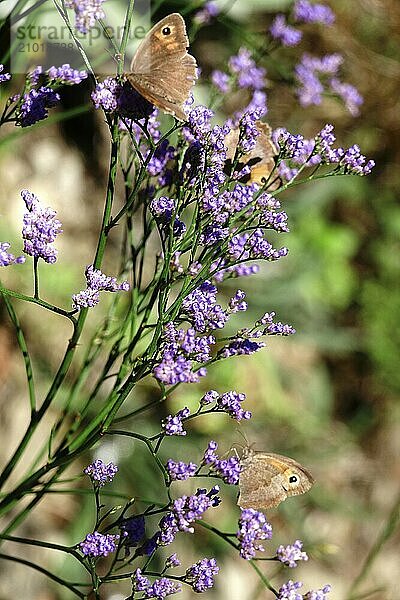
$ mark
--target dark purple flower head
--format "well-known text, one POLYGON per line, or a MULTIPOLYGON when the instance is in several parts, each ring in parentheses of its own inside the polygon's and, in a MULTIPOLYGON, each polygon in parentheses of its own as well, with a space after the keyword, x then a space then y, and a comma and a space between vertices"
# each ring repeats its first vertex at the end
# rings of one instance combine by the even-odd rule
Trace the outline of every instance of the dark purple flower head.
POLYGON ((29 212, 24 213, 22 235, 24 242, 24 252, 27 254, 36 258, 41 258, 46 262, 53 264, 57 259, 57 251, 52 245, 58 234, 62 233, 61 222, 56 217, 56 212, 49 208, 42 208, 38 198, 32 193, 27 190, 22 190, 21 195, 29 212))
POLYGON ((255 342, 251 340, 247 339, 242 339, 238 338, 232 342, 222 348, 219 352, 220 355, 225 358, 238 355, 250 355, 265 347, 265 343, 261 342, 255 342))
POLYGON ((297 561, 308 561, 308 556, 306 552, 302 551, 303 543, 301 540, 297 540, 291 545, 287 545, 286 547, 282 545, 279 546, 276 551, 276 556, 278 560, 287 566, 291 568, 297 567, 297 561))
POLYGON ((75 27, 80 33, 87 34, 92 27, 96 24, 96 20, 103 19, 105 14, 101 4, 106 0, 65 0, 65 6, 74 10, 75 14, 75 27))
POLYGON ((146 119, 154 112, 154 105, 147 100, 138 92, 134 89, 128 81, 125 81, 122 85, 118 85, 116 89, 117 110, 119 115, 124 118, 137 120, 146 119))
POLYGON ((264 540, 269 540, 272 536, 272 528, 266 519, 264 514, 254 509, 246 509, 241 511, 241 516, 238 523, 239 528, 236 534, 240 545, 240 556, 248 561, 255 557, 256 551, 263 551, 265 550, 261 542, 264 540))
MULTIPOLYGON (((78 70, 74 69, 67 63, 59 67, 52 66, 46 72, 49 80, 53 82, 54 80, 58 83, 68 84, 72 85, 81 83, 83 80, 87 79, 88 75, 87 71, 83 70, 78 70)), ((39 74, 38 72, 34 73, 34 79, 39 74)), ((31 80, 32 82, 32 75, 31 80)))
POLYGON ((100 487, 104 486, 107 483, 111 483, 118 470, 118 466, 110 462, 106 465, 101 459, 97 459, 91 464, 86 467, 83 472, 89 476, 93 484, 94 484, 100 487))
POLYGON ((187 463, 181 461, 177 462, 169 458, 166 465, 166 469, 172 481, 181 480, 186 480, 195 475, 198 468, 196 464, 191 462, 187 463))
POLYGON ((189 533, 194 533, 193 523, 197 520, 201 519, 204 513, 209 509, 216 506, 221 502, 218 493, 220 487, 216 486, 208 492, 204 489, 198 489, 194 495, 190 496, 185 495, 173 501, 170 511, 160 520, 160 534, 158 540, 158 545, 168 545, 174 541, 176 535, 179 531, 189 533))
POLYGON ((121 527, 121 533, 124 540, 124 545, 127 548, 136 547, 140 542, 143 538, 145 534, 145 520, 143 516, 134 516, 123 520, 121 527))
POLYGON ((328 6, 321 4, 313 4, 307 0, 296 0, 293 11, 295 20, 299 22, 312 23, 319 23, 327 25, 333 24, 335 20, 335 16, 332 10, 328 6))
POLYGON ((11 253, 8 252, 8 248, 10 248, 10 244, 7 242, 0 242, 0 267, 8 266, 11 264, 20 264, 24 263, 26 259, 22 256, 16 257, 11 253))
POLYGON ((283 46, 293 46, 298 45, 302 38, 302 32, 287 24, 285 16, 279 13, 275 18, 269 30, 273 38, 280 41, 283 46))
POLYGON ((60 95, 52 89, 48 87, 43 86, 38 89, 32 89, 23 96, 22 100, 17 113, 17 125, 24 127, 30 126, 41 120, 47 119, 48 113, 48 109, 53 107, 60 101, 60 95))
POLYGON ((4 65, 2 64, 0 64, 0 83, 2 83, 11 79, 11 75, 9 73, 5 72, 4 71, 4 65))
POLYGON ((188 433, 183 429, 182 419, 189 417, 190 412, 189 408, 185 407, 176 413, 176 415, 168 415, 162 423, 162 427, 165 433, 165 435, 170 436, 175 435, 184 436, 188 433))
POLYGON ((141 598, 145 599, 156 598, 157 600, 161 600, 166 597, 177 593, 181 591, 181 584, 163 577, 156 580, 151 584, 148 578, 142 575, 141 569, 137 568, 134 573, 132 579, 132 591, 134 595, 136 591, 142 593, 141 598))
POLYGON ((79 544, 80 549, 85 556, 96 557, 103 556, 105 557, 116 550, 116 543, 120 537, 119 535, 103 534, 97 531, 87 534, 86 539, 79 544))
POLYGON ((200 593, 204 592, 213 587, 214 583, 214 577, 219 573, 219 568, 215 559, 204 558, 193 565, 188 569, 187 569, 185 577, 186 582, 190 584, 195 592, 200 593))

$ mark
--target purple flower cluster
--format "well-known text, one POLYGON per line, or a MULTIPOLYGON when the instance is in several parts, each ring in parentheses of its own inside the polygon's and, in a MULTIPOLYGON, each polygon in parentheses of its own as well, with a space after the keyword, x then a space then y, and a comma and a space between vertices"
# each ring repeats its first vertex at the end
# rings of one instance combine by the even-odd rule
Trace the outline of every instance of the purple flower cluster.
POLYGON ((132 579, 132 592, 142 592, 142 598, 145 599, 155 598, 160 600, 168 596, 172 595, 181 591, 181 584, 163 577, 151 583, 147 577, 143 576, 140 568, 137 568, 134 573, 132 579))
POLYGON ((121 525, 121 533, 124 539, 124 546, 127 548, 136 547, 143 538, 145 534, 145 520, 143 516, 134 516, 124 520, 121 525))
POLYGON ((335 20, 335 16, 332 10, 328 6, 321 4, 313 4, 307 0, 296 0, 293 10, 293 14, 296 21, 307 23, 319 23, 327 25, 333 24, 335 20))
POLYGON ((191 462, 187 463, 181 461, 177 462, 169 458, 166 465, 166 469, 172 481, 181 480, 186 480, 195 475, 198 468, 196 464, 191 462))
POLYGON ((166 569, 179 567, 181 564, 181 562, 178 557, 176 553, 174 553, 168 557, 165 562, 165 567, 166 569))
POLYGON ((301 41, 302 37, 302 32, 288 24, 284 15, 279 13, 275 18, 269 30, 271 35, 275 40, 279 40, 283 46, 295 46, 301 41))
POLYGON ((232 56, 229 60, 229 68, 232 74, 235 74, 237 79, 237 85, 241 88, 249 88, 255 90, 259 90, 265 88, 265 80, 266 72, 263 67, 258 67, 253 59, 252 59, 250 50, 242 47, 236 56, 232 56))
POLYGON ((275 249, 270 242, 265 239, 263 230, 260 228, 256 228, 251 234, 247 233, 240 235, 234 235, 230 240, 228 244, 228 252, 231 258, 236 260, 245 261, 253 259, 261 259, 269 261, 276 261, 288 254, 288 250, 285 246, 279 249, 275 249))
POLYGON ((223 310, 216 300, 217 288, 209 281, 205 281, 184 299, 182 306, 185 315, 189 317, 191 323, 196 331, 200 332, 204 332, 208 330, 222 329, 228 320, 230 315, 239 311, 243 311, 247 310, 247 304, 244 300, 245 294, 240 290, 230 299, 227 311, 223 310))
POLYGON ((241 467, 239 458, 234 456, 227 459, 220 460, 216 452, 218 445, 216 441, 210 441, 204 454, 202 464, 210 466, 212 472, 221 477, 224 482, 234 486, 239 483, 239 476, 242 469, 241 467))
POLYGON ((9 73, 5 72, 4 71, 4 65, 2 64, 0 64, 0 83, 2 83, 11 79, 11 75, 9 73))
POLYGON ((116 110, 118 106, 117 92, 119 85, 116 80, 116 79, 112 77, 107 77, 104 81, 97 84, 95 89, 91 95, 92 100, 96 109, 102 108, 105 112, 112 112, 116 110))
POLYGON ((39 199, 32 193, 27 190, 22 190, 21 195, 25 203, 28 212, 24 213, 23 222, 22 237, 24 241, 24 252, 27 254, 36 258, 42 258, 45 262, 53 264, 57 259, 57 251, 52 245, 58 234, 62 233, 61 222, 56 217, 56 212, 48 207, 44 209, 40 205, 39 199))
POLYGON ((74 69, 67 63, 59 67, 52 66, 46 71, 49 81, 55 81, 58 83, 68 84, 72 85, 80 83, 88 77, 87 71, 83 70, 78 70, 74 69))
POLYGON ((194 16, 194 20, 198 23, 203 25, 208 24, 219 14, 220 10, 216 3, 211 0, 206 2, 203 6, 194 16))
POLYGON ((97 459, 91 464, 86 467, 83 472, 89 476, 93 484, 99 487, 103 487, 104 485, 111 482, 118 471, 118 466, 112 463, 105 464, 101 459, 97 459))
POLYGON ((355 87, 350 84, 342 82, 338 79, 337 75, 339 68, 343 61, 343 57, 338 54, 327 55, 320 58, 304 54, 300 62, 295 68, 295 75, 299 85, 297 92, 301 106, 317 105, 321 104, 324 91, 336 94, 341 97, 350 113, 356 117, 359 113, 359 107, 364 100, 355 87), (326 85, 321 80, 322 76, 326 81, 326 85))
MULTIPOLYGON (((171 221, 173 214, 176 212, 175 201, 171 198, 162 195, 161 197, 153 199, 150 205, 150 209, 154 217, 163 225, 168 225, 171 221)), ((176 237, 180 237, 186 232, 186 225, 180 220, 178 216, 175 216, 173 227, 173 232, 176 237)))
POLYGON ((214 583, 214 576, 218 574, 219 568, 215 559, 204 558, 193 565, 186 571, 185 579, 187 583, 190 583, 194 591, 198 593, 204 592, 213 587, 214 583))
POLYGON ((22 256, 16 257, 11 253, 8 252, 8 248, 10 248, 10 244, 7 242, 0 242, 0 267, 5 267, 11 264, 21 264, 25 262, 25 257, 22 256))
POLYGON ((209 509, 216 506, 220 503, 220 498, 218 497, 219 487, 215 486, 208 492, 204 489, 198 489, 194 495, 190 496, 185 495, 173 501, 170 511, 162 519, 159 524, 160 530, 157 543, 164 546, 171 544, 174 540, 176 535, 179 531, 189 533, 194 533, 193 523, 197 520, 201 519, 204 513, 209 509))
POLYGON ((116 550, 116 543, 120 537, 119 535, 103 534, 95 530, 93 533, 88 533, 84 541, 79 544, 80 549, 85 556, 93 557, 97 557, 101 556, 105 557, 116 550))
POLYGON ((276 556, 279 561, 291 568, 297 567, 297 561, 308 561, 308 556, 306 552, 302 551, 303 543, 301 540, 297 540, 291 545, 285 546, 281 545, 277 548, 276 552, 276 556))
POLYGON ((211 347, 215 344, 215 338, 212 336, 197 336, 195 329, 191 328, 185 331, 184 329, 176 329, 173 323, 170 323, 165 326, 163 338, 163 343, 161 352, 162 358, 161 362, 155 366, 153 372, 156 378, 163 383, 169 385, 173 385, 179 383, 194 383, 198 382, 200 377, 205 376, 207 371, 204 366, 194 371, 193 360, 199 363, 206 363, 210 358, 211 347))
POLYGON ((115 277, 107 276, 98 269, 94 269, 94 265, 88 265, 85 270, 85 276, 87 285, 86 289, 72 296, 72 304, 74 309, 77 310, 84 308, 92 307, 99 303, 100 297, 100 291, 116 292, 121 291, 129 291, 130 287, 127 281, 118 284, 115 277))
POLYGON ((233 391, 227 392, 221 395, 213 390, 211 390, 204 395, 200 401, 201 405, 207 405, 215 401, 216 405, 214 410, 217 412, 225 412, 230 416, 239 422, 243 419, 251 419, 251 412, 242 410, 241 404, 246 398, 246 394, 233 391))
POLYGON ((312 590, 308 592, 304 595, 297 591, 303 586, 302 582, 294 582, 290 580, 280 588, 278 593, 277 600, 327 600, 327 595, 331 590, 331 585, 325 585, 322 589, 316 590, 312 590))
POLYGON ((250 560, 255 557, 256 551, 264 551, 261 541, 271 539, 272 535, 272 528, 266 519, 265 515, 262 513, 253 509, 246 509, 241 511, 241 516, 238 522, 239 528, 236 534, 239 542, 240 550, 240 556, 245 559, 250 560))
POLYGON ((227 358, 232 356, 249 355, 253 354, 258 351, 265 346, 265 342, 256 342, 246 338, 239 337, 234 340, 222 348, 218 353, 219 357, 227 358))
POLYGON ((284 336, 293 335, 297 332, 291 325, 280 322, 280 321, 274 323, 274 319, 276 315, 275 311, 264 313, 263 317, 256 323, 262 325, 268 325, 263 331, 263 335, 280 335, 284 336))
POLYGON ((65 0, 65 6, 74 10, 75 14, 75 26, 78 31, 84 34, 87 34, 89 30, 93 27, 98 19, 104 19, 105 14, 101 4, 106 0, 65 0))
POLYGON ((17 124, 22 127, 26 127, 32 125, 38 121, 46 119, 48 115, 48 109, 53 107, 60 101, 60 95, 54 90, 48 87, 42 86, 38 89, 32 89, 23 96, 17 114, 17 124))
POLYGON ((190 412, 189 408, 185 407, 180 410, 174 415, 168 415, 162 423, 162 427, 164 431, 165 435, 170 436, 176 435, 180 436, 184 436, 188 433, 184 429, 182 420, 187 418, 189 416, 190 412))

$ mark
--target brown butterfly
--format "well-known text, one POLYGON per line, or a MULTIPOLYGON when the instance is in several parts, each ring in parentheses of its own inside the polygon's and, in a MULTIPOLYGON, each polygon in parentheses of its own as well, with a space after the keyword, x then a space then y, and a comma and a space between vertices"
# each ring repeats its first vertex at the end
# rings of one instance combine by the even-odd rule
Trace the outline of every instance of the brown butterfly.
POLYGON ((244 451, 241 461, 242 471, 239 477, 239 497, 237 503, 241 508, 268 509, 277 506, 288 497, 306 493, 312 487, 314 480, 310 472, 297 462, 288 457, 272 453, 256 452, 250 448, 244 451))
MULTIPOLYGON (((238 172, 246 165, 250 167, 250 173, 239 180, 244 183, 257 183, 261 185, 267 181, 275 166, 275 162, 274 157, 278 155, 278 151, 272 139, 272 131, 270 126, 266 123, 257 120, 256 127, 259 133, 255 146, 250 152, 240 157, 239 162, 235 167, 238 172)), ((226 169, 231 169, 239 140, 240 132, 239 127, 232 129, 225 138, 224 143, 227 149, 227 154, 226 169)), ((267 189, 274 190, 280 186, 279 180, 275 181, 276 177, 271 177, 271 184, 267 189)))
POLYGON ((133 58, 129 72, 125 76, 134 89, 146 99, 166 113, 171 114, 183 121, 188 119, 183 109, 184 103, 188 100, 191 89, 197 77, 197 66, 195 58, 186 52, 189 42, 187 37, 185 23, 181 15, 174 12, 158 22, 147 34, 139 46, 133 58))

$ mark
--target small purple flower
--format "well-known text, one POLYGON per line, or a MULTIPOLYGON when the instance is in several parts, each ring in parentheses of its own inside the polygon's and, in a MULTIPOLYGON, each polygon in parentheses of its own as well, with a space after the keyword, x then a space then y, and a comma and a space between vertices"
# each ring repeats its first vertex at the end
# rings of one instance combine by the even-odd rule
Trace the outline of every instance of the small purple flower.
POLYGON ((112 112, 116 110, 118 106, 118 102, 117 93, 119 87, 120 87, 115 78, 111 77, 107 77, 104 81, 97 84, 95 90, 91 95, 92 100, 96 109, 102 108, 105 112, 112 112))
POLYGON ((269 30, 273 38, 280 41, 283 46, 293 46, 298 45, 302 38, 302 32, 292 27, 287 24, 285 16, 279 13, 275 18, 269 30))
POLYGON ((331 586, 328 584, 321 589, 317 590, 312 590, 308 592, 303 596, 303 600, 327 600, 327 595, 331 590, 331 586))
POLYGON ((173 568, 175 568, 181 565, 181 562, 178 557, 176 553, 174 553, 171 555, 166 559, 165 566, 166 569, 173 568))
POLYGON ((219 70, 214 70, 211 75, 211 80, 214 86, 222 93, 227 93, 230 89, 231 85, 230 84, 230 78, 228 74, 219 70))
POLYGON ((295 20, 299 22, 312 23, 319 23, 327 25, 333 24, 335 20, 335 16, 332 10, 328 6, 320 4, 313 4, 307 0, 296 0, 293 12, 295 20))
POLYGON ((11 264, 20 264, 24 263, 26 259, 22 256, 16 257, 11 253, 8 252, 8 248, 10 248, 10 244, 7 242, 0 242, 0 267, 5 267, 11 264))
POLYGON ((245 48, 240 48, 237 56, 232 56, 229 60, 229 67, 231 72, 237 76, 237 83, 240 88, 249 88, 255 90, 262 90, 265 86, 265 80, 266 72, 263 67, 257 67, 255 62, 251 57, 251 52, 245 48))
POLYGON ((243 419, 247 420, 251 418, 251 411, 244 411, 241 406, 241 403, 246 399, 246 395, 243 393, 239 393, 234 391, 230 391, 225 393, 217 399, 217 409, 220 411, 225 412, 234 419, 239 422, 243 419))
POLYGON ((202 9, 197 12, 194 17, 195 21, 200 24, 209 24, 213 18, 215 18, 219 14, 220 10, 218 6, 215 2, 211 1, 207 1, 202 8, 202 9))
POLYGON ((189 533, 194 533, 193 523, 197 520, 201 519, 203 515, 208 509, 218 506, 220 499, 218 495, 219 490, 219 486, 215 486, 208 492, 204 489, 198 489, 194 495, 190 496, 185 495, 173 501, 170 511, 161 520, 159 525, 160 529, 158 540, 158 545, 170 545, 174 540, 176 535, 179 531, 189 533))
POLYGON ((276 556, 278 560, 287 566, 291 568, 297 567, 297 561, 308 561, 308 556, 306 552, 302 551, 303 543, 301 540, 297 540, 291 545, 287 545, 286 547, 282 545, 279 546, 276 551, 276 556))
POLYGON ((36 258, 41 258, 48 263, 54 264, 57 259, 57 251, 52 245, 58 234, 62 233, 61 222, 56 217, 56 212, 48 207, 44 209, 40 205, 39 199, 32 193, 27 190, 22 190, 21 195, 29 212, 24 213, 23 222, 22 237, 24 241, 24 252, 27 254, 36 258))
POLYGON ((79 84, 88 77, 87 71, 83 70, 78 70, 74 69, 67 63, 59 67, 51 66, 47 71, 47 75, 50 81, 55 81, 59 83, 68 84, 79 84))
POLYGON ((112 463, 105 464, 101 459, 97 459, 91 464, 86 467, 83 472, 89 476, 93 484, 97 485, 99 487, 103 487, 107 483, 111 483, 118 470, 118 466, 112 463))
POLYGON ((99 301, 100 297, 99 292, 102 291, 114 292, 123 291, 129 291, 130 287, 127 281, 118 284, 115 277, 107 276, 98 269, 94 269, 94 265, 88 265, 85 270, 85 274, 87 285, 86 289, 72 296, 72 304, 74 309, 86 308, 95 306, 99 301))
POLYGON ((204 558, 193 565, 188 569, 187 569, 185 577, 186 582, 190 583, 194 591, 198 593, 204 592, 213 587, 214 583, 214 576, 218 574, 219 568, 215 559, 204 558))
POLYGON ((17 113, 17 125, 24 127, 32 125, 39 121, 47 118, 48 114, 48 109, 53 107, 60 101, 60 95, 52 89, 48 87, 43 86, 38 89, 32 89, 27 93, 23 97, 17 113))
POLYGON ((248 561, 255 557, 256 551, 265 551, 261 543, 262 541, 271 539, 272 535, 272 528, 266 519, 264 514, 254 509, 246 509, 241 511, 241 516, 238 523, 239 528, 236 534, 240 545, 240 556, 248 561))
POLYGON ((352 116, 358 116, 360 112, 359 107, 364 102, 363 98, 355 87, 351 84, 342 82, 336 78, 332 78, 330 81, 330 87, 332 91, 340 97, 341 97, 347 109, 352 116))
POLYGON ((65 6, 74 10, 75 14, 75 26, 78 31, 86 35, 90 29, 94 27, 97 19, 104 19, 105 14, 101 4, 106 0, 65 0, 65 6))
POLYGON ((216 442, 211 440, 208 445, 203 458, 203 464, 210 466, 212 472, 221 477, 224 482, 230 485, 237 485, 239 481, 239 476, 242 469, 239 458, 235 456, 233 456, 227 459, 220 460, 216 452, 218 445, 216 442))
POLYGON ((132 590, 133 594, 136 592, 140 592, 144 593, 141 597, 144 599, 156 598, 157 600, 161 600, 166 597, 177 593, 181 591, 181 584, 163 577, 156 580, 151 584, 148 578, 142 575, 141 569, 137 568, 134 573, 132 579, 132 590))
POLYGON ((180 436, 184 436, 188 433, 183 429, 182 419, 189 417, 190 412, 189 408, 185 407, 175 414, 177 415, 168 415, 162 423, 162 427, 164 431, 165 435, 170 436, 176 435, 180 436))
POLYGON ((0 83, 2 83, 11 79, 11 75, 9 73, 5 72, 4 71, 4 65, 2 64, 0 64, 0 83))
POLYGON ((302 582, 294 582, 290 580, 282 586, 279 590, 278 597, 277 595, 277 600, 303 600, 303 595, 296 591, 303 586, 302 582))
POLYGON ((195 475, 198 468, 196 464, 191 462, 187 463, 180 461, 176 462, 169 458, 166 465, 166 469, 172 481, 181 480, 186 480, 195 475))
POLYGON ((85 556, 96 557, 103 556, 105 557, 116 550, 116 543, 120 537, 119 535, 103 534, 97 531, 93 531, 95 532, 87 534, 85 540, 80 543, 79 546, 82 552, 85 556))
POLYGON ((280 322, 274 322, 275 315, 277 314, 274 311, 265 313, 261 319, 256 324, 267 325, 263 333, 265 335, 282 335, 284 336, 296 334, 296 330, 292 326, 288 324, 284 324, 280 322))
POLYGON ((210 404, 214 402, 218 399, 220 398, 220 396, 218 392, 214 390, 209 390, 211 391, 206 392, 201 399, 200 402, 201 405, 206 405, 210 404))

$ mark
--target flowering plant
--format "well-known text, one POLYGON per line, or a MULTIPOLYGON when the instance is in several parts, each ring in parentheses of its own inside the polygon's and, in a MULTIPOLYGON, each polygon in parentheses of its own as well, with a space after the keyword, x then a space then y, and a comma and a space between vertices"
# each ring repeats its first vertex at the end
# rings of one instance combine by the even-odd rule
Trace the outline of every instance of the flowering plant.
MULTIPOLYGON (((222 457, 217 454, 218 444, 212 439, 196 463, 165 455, 168 437, 188 435, 195 419, 221 412, 237 422, 253 417, 245 405, 246 395, 238 390, 211 390, 199 395, 195 409, 185 406, 163 417, 152 433, 142 426, 141 414, 166 404, 179 386, 203 382, 211 366, 236 356, 248 356, 263 350, 270 336, 288 336, 296 333, 292 325, 280 322, 270 308, 254 322, 239 322, 249 308, 246 293, 239 286, 226 302, 220 296, 223 282, 256 275, 262 263, 284 261, 289 249, 276 241, 289 232, 288 217, 282 206, 285 191, 299 184, 341 175, 368 175, 373 167, 356 144, 348 148, 335 147, 334 126, 326 123, 311 139, 280 126, 271 133, 272 164, 261 179, 254 180, 253 154, 263 134, 259 123, 267 113, 266 72, 246 47, 230 58, 225 71, 214 71, 210 77, 211 95, 207 107, 188 99, 186 123, 164 121, 158 110, 134 91, 121 76, 134 2, 128 2, 117 75, 98 82, 92 70, 76 70, 68 64, 47 69, 37 67, 27 75, 23 91, 6 101, 0 125, 27 128, 44 119, 60 100, 59 85, 78 85, 91 76, 93 107, 103 112, 111 143, 108 180, 101 228, 92 264, 85 267, 86 288, 73 294, 70 306, 59 307, 43 299, 39 284, 41 260, 56 267, 58 252, 54 245, 63 229, 54 209, 46 208, 31 190, 20 192, 27 210, 23 218, 23 253, 33 258, 33 295, 25 295, 2 286, 1 290, 24 359, 29 395, 30 420, 25 433, 1 472, 0 485, 4 486, 26 455, 34 434, 43 426, 57 400, 63 405, 33 466, 0 497, 0 513, 9 519, 0 537, 4 544, 23 543, 65 552, 79 563, 84 581, 70 582, 29 561, 29 565, 69 590, 76 597, 99 597, 103 586, 130 581, 129 598, 162 598, 179 592, 184 584, 199 593, 208 591, 223 572, 214 557, 204 557, 182 567, 176 552, 165 557, 164 550, 184 534, 193 534, 201 528, 220 538, 242 558, 251 562, 267 589, 279 599, 326 599, 330 586, 300 594, 301 583, 291 581, 276 587, 258 566, 259 552, 269 552, 270 559, 292 568, 309 559, 300 540, 271 552, 272 527, 264 514, 252 508, 239 511, 237 532, 225 533, 206 520, 218 510, 226 485, 237 486, 242 466, 238 456, 222 457), (117 466, 98 458, 83 470, 91 481, 96 514, 91 532, 84 531, 71 547, 12 535, 13 530, 29 517, 38 502, 57 485, 68 466, 73 470, 79 457, 112 436, 142 443, 163 480, 162 492, 148 502, 144 489, 121 505, 108 505, 104 488, 120 477, 117 466), (14 298, 35 304, 68 320, 74 328, 57 372, 45 396, 39 399, 32 373, 34 368, 13 302, 14 298), (99 331, 88 344, 78 375, 72 382, 66 377, 83 336, 87 319, 101 301, 101 292, 113 292, 113 299, 99 331), (108 245, 118 227, 124 231, 118 277, 105 275, 101 269, 108 245), (241 91, 248 100, 224 121, 217 112, 225 95, 241 91), (150 378, 159 391, 150 402, 137 407, 134 390, 150 378), (175 481, 195 482, 193 493, 175 494, 175 481), (121 207, 117 205, 117 175, 123 179, 124 198, 121 207), (197 487, 199 478, 220 479, 220 485, 197 487), (91 388, 84 400, 78 392, 84 384, 91 388), (231 155, 228 141, 233 131, 237 136, 231 155), (21 503, 26 494, 34 494, 28 507, 21 503)), ((319 104, 327 90, 342 98, 349 111, 355 115, 362 100, 356 90, 339 79, 340 56, 333 55, 319 59, 305 55, 294 69, 296 92, 302 105, 319 104)), ((306 22, 331 25, 335 16, 326 6, 296 0, 290 19, 278 14, 270 28, 270 48, 298 45, 303 34, 294 25, 306 22)), ((76 28, 84 35, 104 14, 102 0, 56 4, 61 17, 73 31, 70 8, 75 12, 76 28)), ((219 13, 214 3, 207 3, 192 19, 197 28, 207 25, 219 13)), ((25 260, 8 252, 9 242, 1 242, 0 266, 18 265, 25 260)), ((76 38, 77 47, 88 64, 83 44, 76 38)), ((6 83, 11 77, 1 69, 0 81, 6 83)), ((4 560, 21 560, 13 555, 3 555, 4 560)))

